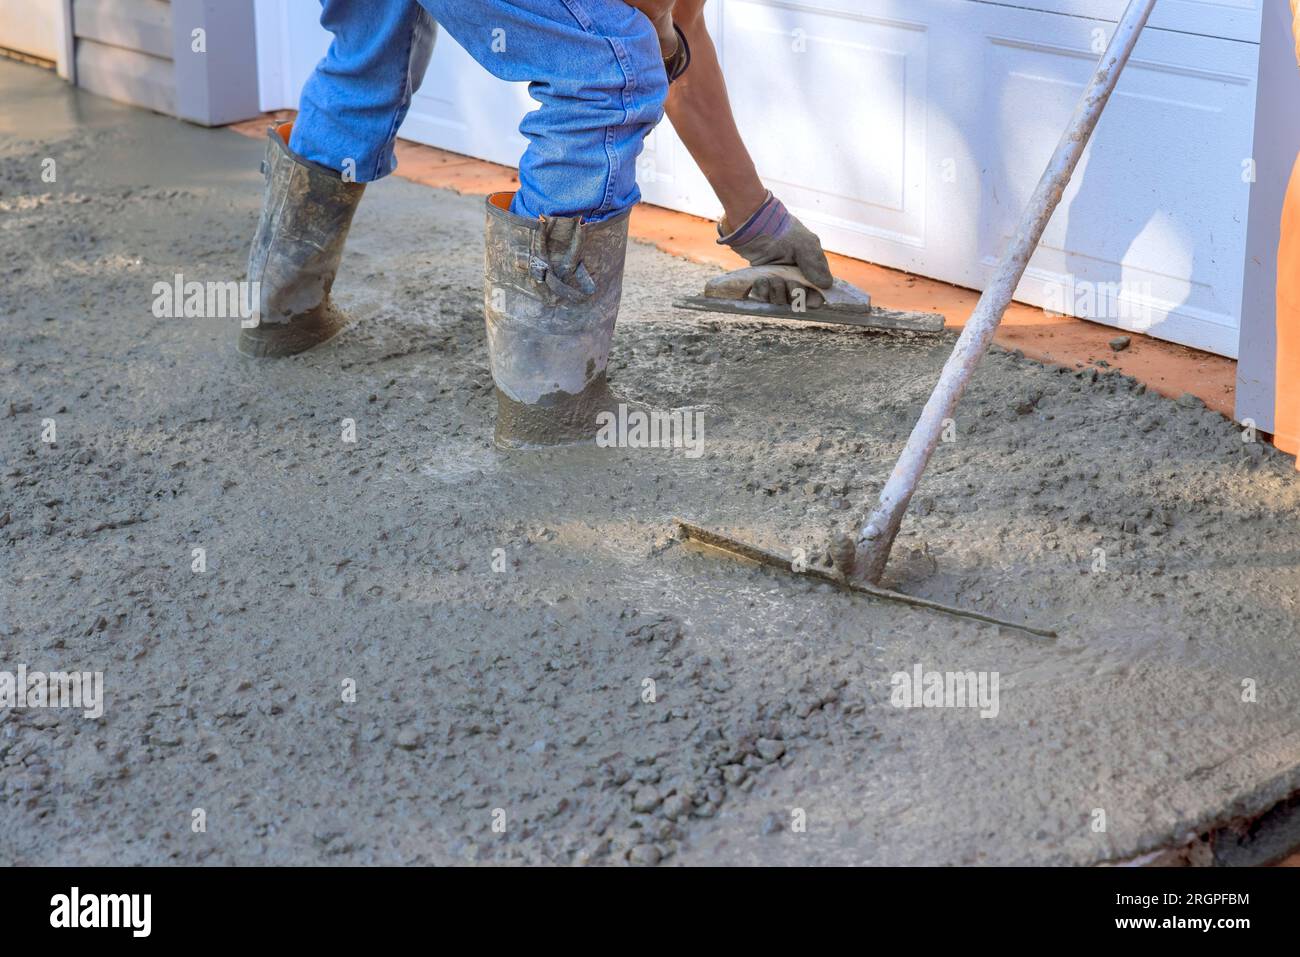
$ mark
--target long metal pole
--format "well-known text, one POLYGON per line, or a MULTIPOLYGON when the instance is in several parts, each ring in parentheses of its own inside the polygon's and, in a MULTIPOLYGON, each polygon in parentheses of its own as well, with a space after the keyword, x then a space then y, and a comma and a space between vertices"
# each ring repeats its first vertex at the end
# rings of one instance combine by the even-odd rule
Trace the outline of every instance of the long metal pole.
POLYGON ((880 582, 905 512, 941 436, 945 420, 950 418, 988 347, 1052 215, 1056 209, 1157 0, 1130 0, 1105 52, 1023 215, 1015 236, 1005 250, 996 271, 966 325, 881 494, 878 504, 857 538, 853 577, 875 584, 880 582))

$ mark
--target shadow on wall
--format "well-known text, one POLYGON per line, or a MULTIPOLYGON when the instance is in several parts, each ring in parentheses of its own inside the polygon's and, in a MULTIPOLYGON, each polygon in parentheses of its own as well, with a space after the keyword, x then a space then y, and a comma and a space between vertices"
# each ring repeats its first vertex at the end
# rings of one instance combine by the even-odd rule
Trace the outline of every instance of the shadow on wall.
MULTIPOLYGON (((1160 54, 1144 53, 1144 37, 1100 123, 1020 289, 1023 297, 1040 300, 1047 311, 1082 318, 1235 357, 1242 282, 1240 264, 1246 238, 1244 207, 1249 175, 1236 158, 1251 156, 1249 128, 1219 108, 1231 95, 1185 89, 1186 84, 1220 84, 1228 75, 1195 76, 1162 63, 1160 54), (1234 149, 1228 139, 1241 138, 1234 149)), ((989 164, 982 203, 982 256, 999 256, 1097 61, 1091 50, 1080 49, 1075 56, 1037 57, 1024 70, 1006 75, 999 105, 998 161, 989 164), (1036 97, 1040 108, 1027 117, 1022 105, 1036 97)))

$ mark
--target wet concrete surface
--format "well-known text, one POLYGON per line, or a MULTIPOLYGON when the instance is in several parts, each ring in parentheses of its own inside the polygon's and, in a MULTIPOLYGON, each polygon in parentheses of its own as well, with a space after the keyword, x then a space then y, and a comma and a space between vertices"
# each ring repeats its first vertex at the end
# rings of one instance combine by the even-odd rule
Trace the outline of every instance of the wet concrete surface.
POLYGON ((1001 351, 988 357, 917 497, 897 545, 891 583, 915 594, 1059 629, 1055 640, 862 599, 796 576, 728 561, 675 539, 678 515, 824 565, 830 532, 851 529, 874 501, 952 342, 675 313, 670 299, 697 291, 714 271, 633 243, 611 379, 635 400, 703 410, 703 450, 619 449, 504 454, 494 450, 482 312, 482 201, 391 179, 366 191, 335 292, 355 322, 330 345, 292 359, 259 363, 234 352, 237 320, 154 316, 155 282, 240 279, 260 200, 260 143, 78 95, 36 69, 0 62, 0 582, 0 669, 103 671, 107 696, 100 720, 62 709, 0 709, 0 861, 7 863, 622 863, 1087 864, 1136 858, 1232 820, 1256 817, 1300 788, 1300 688, 1295 611, 1300 588, 1300 491, 1287 461, 1198 403, 1155 397, 1126 377, 1044 367, 1001 351), (894 675, 921 670, 997 677, 997 707, 899 707, 894 675))

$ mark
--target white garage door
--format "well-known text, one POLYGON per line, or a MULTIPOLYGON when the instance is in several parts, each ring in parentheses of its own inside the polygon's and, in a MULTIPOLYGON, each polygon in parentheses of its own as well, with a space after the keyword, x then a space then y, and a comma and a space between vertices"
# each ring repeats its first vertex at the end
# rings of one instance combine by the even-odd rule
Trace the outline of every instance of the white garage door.
MULTIPOLYGON (((969 287, 981 288, 1050 154, 1125 0, 814 0, 711 0, 708 13, 739 121, 764 179, 835 251, 969 287)), ((1017 298, 1222 354, 1236 356, 1262 0, 1163 0, 1035 259, 1017 298)), ((534 105, 522 86, 495 81, 444 34, 402 134, 408 138, 502 163, 514 164, 525 144, 516 126, 534 105)), ((264 108, 293 106, 304 78, 327 45, 315 0, 257 0, 264 108)), ((650 202, 713 217, 719 205, 668 124, 650 137, 640 168, 643 193, 650 202)))

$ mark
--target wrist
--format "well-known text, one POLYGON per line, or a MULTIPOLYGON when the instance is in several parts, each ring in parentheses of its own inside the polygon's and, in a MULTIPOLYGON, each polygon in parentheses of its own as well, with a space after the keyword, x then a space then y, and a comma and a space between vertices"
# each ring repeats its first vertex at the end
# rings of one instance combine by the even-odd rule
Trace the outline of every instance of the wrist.
POLYGON ((767 190, 764 200, 751 215, 733 227, 730 220, 725 219, 718 224, 719 237, 717 243, 740 249, 761 238, 772 240, 779 239, 787 233, 791 226, 792 219, 784 204, 767 190))
POLYGON ((732 232, 749 221, 767 201, 770 193, 756 178, 752 183, 748 183, 729 191, 724 196, 720 193, 719 198, 723 206, 724 214, 719 223, 720 234, 725 235, 732 232))

